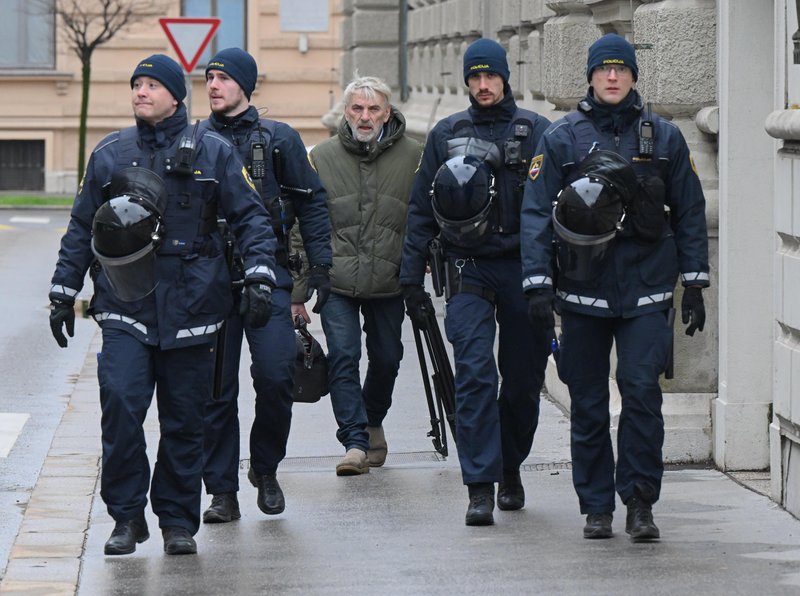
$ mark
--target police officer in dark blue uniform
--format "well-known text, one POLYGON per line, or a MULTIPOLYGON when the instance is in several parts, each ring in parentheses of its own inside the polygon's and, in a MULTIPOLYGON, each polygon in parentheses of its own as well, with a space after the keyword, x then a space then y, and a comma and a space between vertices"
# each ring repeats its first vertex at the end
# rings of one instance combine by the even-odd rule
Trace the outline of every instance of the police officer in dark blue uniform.
POLYGON ((544 330, 527 322, 525 297, 519 287, 520 261, 519 213, 528 160, 549 121, 533 112, 517 107, 508 83, 509 73, 505 50, 494 40, 478 39, 464 53, 464 80, 469 88, 471 108, 441 120, 429 134, 411 197, 400 278, 409 315, 420 328, 426 328, 426 312, 434 308, 423 284, 430 241, 436 239, 443 248, 448 285, 444 330, 455 351, 456 441, 463 480, 468 487, 469 500, 466 525, 493 525, 494 483, 499 482, 497 497, 499 509, 516 510, 524 507, 524 491, 520 478, 520 465, 529 454, 538 421, 539 399, 549 349, 544 330), (494 345, 499 325, 498 362, 494 357, 494 345))
POLYGON ((98 358, 103 453, 101 495, 116 525, 104 548, 107 555, 128 554, 150 536, 144 515, 148 491, 163 534, 166 554, 196 554, 194 535, 199 528, 203 450, 203 410, 211 395, 215 335, 232 308, 231 277, 225 261, 223 240, 217 227, 217 212, 223 214, 238 241, 245 269, 242 311, 249 324, 263 327, 270 315, 271 288, 276 284, 274 257, 275 241, 267 214, 248 175, 230 143, 218 135, 187 124, 184 78, 180 65, 165 55, 152 55, 139 63, 131 76, 132 102, 137 126, 116 132, 103 139, 92 153, 62 242, 49 296, 51 303, 50 327, 60 347, 68 346, 63 327, 71 337, 74 327, 74 302, 88 270, 95 285, 89 312, 102 328, 103 346, 98 358), (155 389, 161 434, 151 485, 143 423, 155 389))
POLYGON ((221 51, 210 60, 206 69, 207 87, 212 113, 203 125, 230 140, 236 148, 269 211, 277 240, 276 269, 277 284, 272 293, 272 315, 267 326, 259 328, 248 325, 235 310, 227 322, 221 394, 207 405, 205 420, 205 458, 203 475, 207 492, 213 495, 212 503, 202 516, 206 523, 228 522, 241 517, 237 496, 240 442, 237 399, 239 390, 239 367, 243 335, 247 336, 252 362, 251 370, 256 394, 255 418, 250 435, 250 467, 248 478, 258 490, 257 505, 265 514, 278 514, 285 510, 285 498, 276 476, 277 467, 284 457, 291 423, 296 342, 291 313, 292 278, 288 266, 290 230, 297 220, 311 267, 308 280, 308 294, 317 291, 316 313, 331 293, 328 272, 332 262, 330 232, 326 194, 317 175, 311 167, 299 134, 287 124, 260 118, 257 109, 248 103, 257 81, 257 66, 253 56, 238 48, 229 48, 221 51))
POLYGON ((561 343, 557 353, 559 375, 569 388, 571 399, 571 442, 574 484, 586 522, 584 538, 611 538, 616 491, 627 506, 626 531, 634 541, 659 539, 660 533, 652 517, 652 506, 659 498, 663 470, 662 451, 664 432, 659 374, 666 370, 671 350, 671 308, 674 288, 679 274, 683 287, 681 308, 688 335, 704 328, 705 313, 701 290, 710 284, 704 195, 684 138, 676 126, 652 113, 633 86, 639 76, 634 49, 623 37, 608 33, 589 47, 587 71, 590 89, 573 113, 552 124, 542 138, 530 168, 522 210, 523 287, 529 297, 529 316, 535 324, 553 326, 553 298, 561 315, 561 343), (616 469, 609 430, 609 359, 612 342, 616 343, 618 361, 616 380, 623 399, 618 429, 616 469), (551 261, 556 238, 557 278, 551 261))

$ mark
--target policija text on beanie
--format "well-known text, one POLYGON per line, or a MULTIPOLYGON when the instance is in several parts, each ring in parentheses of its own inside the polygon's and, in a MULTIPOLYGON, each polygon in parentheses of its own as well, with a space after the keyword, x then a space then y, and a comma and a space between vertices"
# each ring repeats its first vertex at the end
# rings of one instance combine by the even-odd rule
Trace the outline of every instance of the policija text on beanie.
POLYGON ((205 71, 207 75, 209 70, 219 70, 226 73, 239 84, 248 100, 249 100, 256 85, 257 79, 257 66, 255 60, 250 54, 239 48, 233 48, 221 49, 209 62, 205 71))
POLYGON ((143 60, 138 64, 131 77, 130 82, 132 88, 135 80, 135 79, 141 76, 147 76, 157 80, 166 88, 177 101, 182 101, 186 96, 186 91, 184 75, 182 70, 178 63, 166 55, 160 54, 155 54, 143 60))
POLYGON ((470 75, 482 72, 489 72, 496 73, 503 79, 504 83, 508 83, 510 74, 505 51, 501 45, 495 41, 485 38, 481 38, 472 43, 464 53, 463 62, 464 78, 465 84, 468 84, 468 79, 470 75))
POLYGON ((588 51, 587 72, 587 80, 591 82, 592 74, 593 70, 600 66, 617 64, 626 66, 630 68, 632 72, 634 81, 638 81, 638 66, 636 62, 635 51, 633 45, 624 38, 616 34, 609 33, 594 42, 590 47, 588 51))

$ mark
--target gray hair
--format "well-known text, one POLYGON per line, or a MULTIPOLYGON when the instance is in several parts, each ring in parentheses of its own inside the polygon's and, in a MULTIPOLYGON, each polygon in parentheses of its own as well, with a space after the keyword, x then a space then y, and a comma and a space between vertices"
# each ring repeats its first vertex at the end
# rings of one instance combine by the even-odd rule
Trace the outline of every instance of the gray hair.
POLYGON ((386 82, 377 77, 369 76, 359 76, 357 70, 354 74, 354 78, 347 86, 344 91, 343 98, 344 105, 347 105, 355 93, 362 93, 368 100, 374 100, 378 93, 385 97, 387 105, 391 105, 391 89, 386 82))

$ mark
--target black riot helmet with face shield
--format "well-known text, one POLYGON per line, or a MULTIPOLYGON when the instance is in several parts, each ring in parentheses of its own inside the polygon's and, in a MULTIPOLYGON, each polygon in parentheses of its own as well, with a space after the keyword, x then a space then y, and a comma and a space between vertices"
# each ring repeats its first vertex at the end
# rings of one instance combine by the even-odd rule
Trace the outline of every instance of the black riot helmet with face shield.
POLYGON ((457 246, 472 247, 480 244, 491 231, 489 224, 489 215, 495 193, 494 186, 494 176, 486 162, 477 157, 466 155, 457 155, 447 160, 439 169, 434 178, 431 191, 431 197, 433 212, 444 240, 457 246))
POLYGON ((587 281, 599 273, 616 235, 622 228, 626 207, 637 191, 638 183, 632 168, 623 158, 609 151, 597 151, 590 154, 578 167, 579 176, 559 193, 553 212, 553 225, 558 241, 558 258, 559 272, 567 278, 578 281, 587 281))
MULTIPOLYGON (((147 174, 137 171, 127 178, 130 184, 125 184, 126 177, 116 178, 111 185, 111 192, 119 193, 101 205, 96 211, 92 225, 92 249, 116 296, 122 301, 131 302, 142 299, 151 293, 157 285, 155 269, 155 252, 163 235, 162 216, 166 201, 163 183, 157 175, 151 172, 147 174)), ((129 168, 135 170, 149 171, 142 168, 129 168)))

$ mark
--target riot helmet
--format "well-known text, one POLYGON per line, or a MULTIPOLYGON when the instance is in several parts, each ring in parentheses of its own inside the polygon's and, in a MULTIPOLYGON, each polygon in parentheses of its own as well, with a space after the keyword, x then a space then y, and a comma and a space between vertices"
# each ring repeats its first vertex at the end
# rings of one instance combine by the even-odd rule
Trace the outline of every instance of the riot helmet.
POLYGON ((558 240, 558 260, 559 272, 569 279, 580 281, 586 281, 597 275, 624 217, 624 207, 621 195, 609 184, 600 178, 584 176, 571 183, 559 193, 552 217, 554 229, 558 240))
POLYGON ((160 176, 151 170, 143 167, 128 167, 114 173, 109 184, 106 196, 113 197, 124 195, 136 196, 140 202, 148 206, 148 208, 162 216, 165 211, 167 203, 167 195, 164 183, 160 176))
POLYGON ((606 150, 593 150, 587 156, 578 166, 578 175, 592 177, 602 180, 607 185, 611 187, 619 194, 624 206, 628 207, 639 191, 639 185, 637 175, 628 161, 620 155, 614 152, 606 150))
POLYGON ((434 216, 440 228, 442 236, 447 242, 464 247, 472 247, 481 243, 490 231, 489 215, 495 193, 494 184, 494 177, 489 166, 482 160, 470 155, 457 155, 449 159, 440 167, 435 176, 430 194, 434 216))
POLYGON ((92 249, 104 272, 115 295, 122 301, 129 302, 140 300, 152 292, 157 284, 155 269, 155 251, 160 241, 161 231, 161 215, 152 208, 150 202, 143 197, 131 194, 123 194, 103 203, 95 213, 92 226, 92 249))

